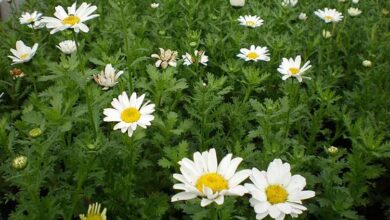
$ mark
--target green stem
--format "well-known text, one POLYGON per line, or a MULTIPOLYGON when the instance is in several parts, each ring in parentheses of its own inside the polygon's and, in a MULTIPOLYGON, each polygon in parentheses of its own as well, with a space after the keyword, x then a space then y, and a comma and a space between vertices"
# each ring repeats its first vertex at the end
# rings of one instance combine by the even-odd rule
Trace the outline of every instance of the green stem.
POLYGON ((290 87, 288 90, 289 94, 286 95, 289 97, 289 103, 287 115, 286 122, 286 126, 285 124, 286 129, 286 133, 285 135, 286 139, 288 138, 289 128, 290 113, 292 106, 292 101, 291 101, 295 94, 293 86, 293 80, 295 80, 291 78, 290 81, 291 82, 290 87))
POLYGON ((213 220, 218 220, 218 210, 216 205, 214 203, 211 207, 210 214, 210 219, 213 220))

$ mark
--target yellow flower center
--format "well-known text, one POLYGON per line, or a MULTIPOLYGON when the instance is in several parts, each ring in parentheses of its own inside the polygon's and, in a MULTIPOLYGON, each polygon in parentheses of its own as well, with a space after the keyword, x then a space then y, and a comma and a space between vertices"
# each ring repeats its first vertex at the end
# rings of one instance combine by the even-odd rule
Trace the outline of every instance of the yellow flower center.
POLYGON ((131 107, 124 109, 121 113, 121 117, 122 121, 126 122, 127 123, 131 123, 136 122, 140 119, 141 115, 139 111, 136 108, 131 107))
POLYGON ((67 24, 72 26, 76 24, 80 23, 80 18, 76 16, 72 15, 69 16, 62 20, 63 25, 64 24, 67 24))
POLYGON ((24 60, 28 58, 29 56, 29 54, 27 53, 23 53, 25 54, 21 54, 20 57, 23 61, 24 60))
POLYGON ((34 22, 35 19, 33 18, 29 18, 27 21, 30 23, 34 22))
POLYGON ((254 21, 246 21, 246 25, 249 26, 250 26, 254 27, 256 24, 254 21))
POLYGON ((291 67, 293 68, 289 68, 290 73, 293 75, 295 75, 299 73, 301 71, 299 70, 301 69, 297 68, 291 67))
POLYGON ((268 202, 272 203, 270 204, 275 204, 282 203, 287 201, 288 194, 286 190, 282 187, 278 185, 271 185, 266 188, 266 194, 268 202))
POLYGON ((259 55, 255 52, 251 52, 247 54, 247 58, 251 59, 255 59, 259 57, 259 55))
POLYGON ((328 21, 330 21, 334 18, 332 16, 328 15, 323 17, 325 18, 324 19, 328 21))
POLYGON ((203 192, 203 186, 210 188, 213 192, 213 193, 223 191, 221 190, 228 189, 228 183, 220 174, 214 173, 208 173, 203 175, 197 180, 196 187, 200 192, 203 192))
POLYGON ((102 215, 94 214, 92 215, 88 215, 86 218, 86 220, 102 220, 104 219, 100 216, 102 215))

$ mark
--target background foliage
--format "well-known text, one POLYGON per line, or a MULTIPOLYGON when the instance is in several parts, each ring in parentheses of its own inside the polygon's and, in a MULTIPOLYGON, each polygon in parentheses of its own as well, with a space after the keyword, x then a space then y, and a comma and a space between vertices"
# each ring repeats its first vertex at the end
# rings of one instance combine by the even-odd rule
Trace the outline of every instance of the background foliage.
MULTIPOLYGON (((81 57, 74 55, 66 57, 55 47, 61 40, 72 39, 71 31, 50 35, 47 29, 33 30, 18 23, 21 11, 16 11, 9 21, 0 23, 0 92, 5 92, 0 105, 0 177, 1 219, 71 219, 86 211, 89 203, 99 202, 108 208, 108 219, 207 219, 209 209, 200 208, 198 200, 171 204, 170 197, 174 194, 172 173, 178 172, 178 161, 183 157, 189 157, 196 151, 216 148, 220 159, 227 151, 244 158, 242 168, 257 167, 264 170, 273 158, 280 158, 292 165, 293 173, 299 173, 306 177, 309 189, 316 191, 316 197, 305 202, 309 209, 300 219, 380 219, 390 218, 389 181, 389 133, 390 53, 390 18, 383 10, 390 10, 390 2, 384 0, 362 1, 355 5, 350 2, 301 0, 295 8, 282 7, 279 0, 258 1, 250 0, 243 9, 234 9, 224 0, 169 0, 161 1, 159 9, 152 9, 149 1, 127 0, 98 0, 90 2, 98 6, 99 17, 88 22, 91 32, 78 35, 81 42, 81 57), (155 119, 147 130, 138 129, 132 138, 112 130, 114 124, 102 122, 104 108, 110 107, 111 100, 123 91, 143 93, 156 105, 155 119), (159 47, 177 50, 181 54, 192 51, 197 48, 205 50, 210 59, 209 66, 180 66, 165 70, 155 69, 150 54, 158 52, 159 47), (276 70, 282 57, 292 57, 299 53, 314 66, 308 74, 312 79, 301 84, 292 80, 282 81, 276 70), (11 60, 6 57, 17 40, 23 40, 28 45, 39 42, 39 50, 31 62, 16 66, 26 73, 26 77, 13 80, 9 75, 11 60), (108 63, 126 71, 117 85, 109 91, 103 91, 90 79, 108 63), (271 55, 271 62, 247 63, 235 57, 241 47, 248 47, 253 44, 269 47, 271 55), (323 7, 337 8, 346 17, 334 27, 324 23, 312 13, 323 7), (265 21, 264 25, 254 30, 239 26, 236 18, 244 14, 260 15, 265 21), (11 160, 18 155, 28 156, 28 166, 22 170, 12 169, 11 160), (364 11, 360 16, 351 18, 346 11, 352 5, 364 11), (42 135, 34 138, 28 135, 32 128, 42 128, 42 135), (322 29, 334 30, 333 37, 325 40, 322 36, 322 29), (338 153, 331 155, 325 149, 332 145, 338 147, 338 153), (373 67, 367 68, 360 64, 366 59, 373 61, 373 67), (300 12, 308 13, 308 21, 297 20, 300 12), (197 47, 191 47, 189 42, 196 42, 197 47)), ((228 198, 219 209, 221 219, 254 219, 256 215, 245 198, 228 198)), ((31 0, 25 4, 22 11, 41 11, 45 15, 52 16, 56 5, 70 6, 72 1, 43 1, 31 0)))

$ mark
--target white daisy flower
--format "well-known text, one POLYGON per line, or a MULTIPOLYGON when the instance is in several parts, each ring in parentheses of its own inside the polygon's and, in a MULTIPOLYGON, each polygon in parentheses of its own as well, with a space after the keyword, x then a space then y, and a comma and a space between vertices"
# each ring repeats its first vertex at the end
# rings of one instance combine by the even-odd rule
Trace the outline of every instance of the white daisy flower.
POLYGON ((250 170, 243 170, 236 172, 237 168, 243 159, 239 157, 232 159, 232 154, 229 154, 224 157, 218 165, 218 163, 215 149, 211 149, 208 151, 193 153, 193 160, 186 158, 183 159, 179 162, 181 174, 174 174, 173 178, 181 182, 174 185, 172 188, 185 191, 178 193, 171 198, 172 202, 183 200, 189 200, 198 197, 202 198, 201 205, 203 208, 213 202, 217 203, 219 205, 223 204, 224 200, 224 196, 241 196, 248 192, 240 183, 246 179, 247 179, 251 172, 250 170))
POLYGON ((240 23, 240 25, 248 27, 255 28, 261 26, 263 24, 264 20, 263 20, 258 16, 244 15, 246 16, 240 16, 238 19, 238 20, 240 23))
POLYGON ((330 31, 324 30, 322 32, 322 36, 326 39, 331 38, 332 37, 332 33, 330 31))
POLYGON ((37 12, 38 11, 34 11, 33 13, 26 12, 22 13, 21 17, 19 18, 20 24, 25 24, 29 27, 31 28, 38 29, 44 27, 45 24, 40 21, 42 14, 37 12))
POLYGON ((285 76, 282 77, 283 80, 289 79, 287 78, 293 77, 297 78, 299 82, 302 82, 303 78, 311 79, 309 78, 311 77, 304 77, 302 76, 304 72, 310 68, 311 68, 310 61, 307 61, 301 68, 301 57, 299 54, 295 59, 291 58, 287 59, 288 58, 283 58, 283 60, 278 69, 276 70, 285 76))
POLYGON ((107 64, 104 71, 100 71, 102 72, 98 75, 94 75, 94 79, 96 83, 102 86, 103 86, 103 90, 107 90, 111 87, 114 87, 117 83, 118 78, 123 74, 123 71, 120 71, 116 73, 116 71, 112 66, 111 64, 107 64))
POLYGON ((270 61, 270 59, 267 47, 263 47, 252 45, 251 46, 249 49, 244 48, 240 49, 240 51, 241 53, 236 56, 243 59, 246 61, 256 61, 254 62, 261 61, 270 61))
POLYGON ((107 219, 106 214, 107 210, 105 207, 102 212, 100 212, 101 204, 97 203, 95 203, 89 205, 87 215, 81 214, 79 216, 80 220, 105 220, 107 219))
POLYGON ((183 64, 187 66, 191 65, 196 62, 197 62, 205 66, 207 66, 208 58, 209 57, 205 55, 205 51, 201 51, 195 50, 194 55, 195 53, 195 56, 191 56, 189 53, 185 53, 185 55, 182 55, 183 60, 184 58, 184 62, 183 64))
POLYGON ((300 20, 306 20, 307 18, 307 17, 306 13, 300 13, 298 17, 300 20))
POLYGON ((150 5, 152 9, 153 7, 154 9, 159 7, 159 3, 153 3, 150 5))
POLYGON ((354 8, 352 7, 348 9, 348 14, 351 16, 357 16, 361 14, 363 12, 357 8, 354 8))
POLYGON ((351 1, 355 4, 359 3, 359 0, 353 0, 351 1))
POLYGON ((70 7, 67 8, 67 13, 62 6, 58 6, 55 8, 56 12, 54 14, 55 17, 43 17, 42 22, 46 23, 46 28, 53 29, 50 33, 53 34, 59 31, 62 31, 71 28, 77 33, 81 30, 83 32, 88 32, 89 30, 88 26, 83 23, 100 15, 96 14, 91 14, 98 8, 95 6, 84 2, 80 6, 76 11, 76 2, 70 7))
POLYGON ((76 42, 72 40, 66 40, 61 42, 60 41, 59 45, 56 46, 59 50, 65 54, 71 54, 77 51, 77 49, 76 42))
POLYGON ((169 66, 176 67, 177 63, 176 61, 177 57, 177 51, 173 51, 169 49, 167 50, 162 49, 164 48, 159 48, 160 50, 160 54, 152 54, 151 56, 152 58, 156 58, 157 60, 155 64, 156 68, 160 67, 164 69, 168 67, 169 66))
POLYGON ((324 10, 320 10, 320 9, 313 13, 322 19, 327 23, 331 23, 330 22, 336 23, 342 20, 343 16, 342 17, 342 13, 338 12, 336 9, 332 9, 324 8, 324 10))
POLYGON ((230 2, 231 6, 236 7, 243 7, 245 4, 245 0, 230 0, 230 2))
POLYGON ((14 49, 10 49, 10 50, 13 55, 14 56, 7 56, 12 59, 13 62, 12 65, 16 64, 23 63, 27 62, 31 60, 35 54, 38 47, 38 43, 35 43, 32 48, 25 45, 23 41, 17 41, 16 44, 16 50, 14 49))
POLYGON ((282 5, 282 6, 286 6, 293 7, 298 3, 298 0, 283 0, 282 5))
POLYGON ((256 168, 253 168, 251 176, 249 177, 253 184, 245 184, 245 186, 252 196, 250 203, 256 213, 256 219, 262 219, 269 215, 273 219, 283 220, 287 214, 295 218, 305 210, 307 209, 304 205, 303 207, 301 200, 307 199, 315 196, 315 191, 302 191, 306 184, 305 178, 300 175, 291 175, 290 168, 290 164, 284 163, 279 159, 276 159, 269 164, 267 171, 260 171, 256 168))
POLYGON ((123 92, 118 98, 114 98, 111 104, 114 108, 108 108, 104 109, 104 115, 106 116, 103 120, 106 122, 119 122, 114 126, 114 130, 120 129, 122 133, 128 132, 128 136, 131 137, 138 126, 145 128, 151 125, 150 121, 154 120, 154 116, 152 114, 155 110, 155 105, 150 103, 149 101, 143 104, 145 94, 137 98, 137 93, 133 92, 129 100, 127 93, 123 92))

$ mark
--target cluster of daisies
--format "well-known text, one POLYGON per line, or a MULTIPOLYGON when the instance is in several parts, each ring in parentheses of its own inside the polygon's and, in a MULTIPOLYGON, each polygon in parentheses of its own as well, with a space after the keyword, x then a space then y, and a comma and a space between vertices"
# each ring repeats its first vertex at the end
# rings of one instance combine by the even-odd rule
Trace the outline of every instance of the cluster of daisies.
POLYGON ((215 148, 208 151, 193 153, 193 160, 184 157, 179 163, 180 167, 180 174, 174 174, 173 178, 180 182, 174 185, 172 188, 183 191, 178 193, 171 198, 172 202, 183 200, 189 200, 197 198, 201 199, 200 205, 204 207, 214 202, 219 205, 223 205, 225 196, 242 196, 248 193, 251 197, 249 201, 256 214, 256 219, 262 219, 269 216, 275 219, 283 220, 287 214, 296 217, 308 208, 302 205, 302 200, 314 197, 315 191, 303 190, 306 184, 305 178, 300 175, 292 175, 290 171, 290 163, 284 163, 279 159, 273 160, 269 165, 266 171, 261 171, 255 168, 236 171, 243 159, 239 157, 233 158, 233 154, 228 154, 218 163, 215 148), (250 183, 241 184, 249 177, 250 183))

